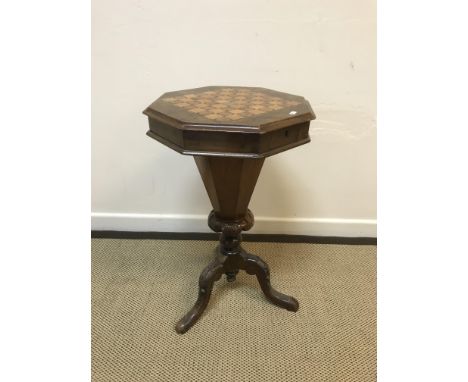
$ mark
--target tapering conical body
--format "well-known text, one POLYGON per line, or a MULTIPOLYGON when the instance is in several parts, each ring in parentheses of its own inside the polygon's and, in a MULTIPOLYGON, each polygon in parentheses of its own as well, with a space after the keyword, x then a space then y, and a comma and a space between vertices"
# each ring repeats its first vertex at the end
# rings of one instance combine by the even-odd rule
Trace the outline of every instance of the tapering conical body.
POLYGON ((199 156, 195 156, 195 160, 214 210, 217 216, 223 219, 232 220, 240 219, 246 215, 247 209, 265 158, 248 159, 227 157, 199 156))

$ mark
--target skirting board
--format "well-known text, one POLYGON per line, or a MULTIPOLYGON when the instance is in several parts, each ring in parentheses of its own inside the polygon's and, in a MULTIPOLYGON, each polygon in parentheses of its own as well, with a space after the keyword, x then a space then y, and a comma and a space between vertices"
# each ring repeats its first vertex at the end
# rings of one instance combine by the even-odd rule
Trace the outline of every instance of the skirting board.
MULTIPOLYGON (((373 219, 341 219, 319 218, 293 218, 263 217, 255 217, 254 227, 248 232, 254 234, 275 234, 321 236, 350 237, 377 237, 377 222, 373 219)), ((91 230, 97 231, 156 232, 211 232, 207 224, 207 215, 155 214, 113 213, 101 213, 93 212, 91 216, 91 230)))

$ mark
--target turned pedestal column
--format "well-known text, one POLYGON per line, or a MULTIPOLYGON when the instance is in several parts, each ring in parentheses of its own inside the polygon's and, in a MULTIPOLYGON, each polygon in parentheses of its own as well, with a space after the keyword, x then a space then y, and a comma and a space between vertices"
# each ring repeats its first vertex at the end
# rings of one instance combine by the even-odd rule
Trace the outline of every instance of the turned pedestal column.
POLYGON ((299 305, 296 299, 276 291, 271 285, 268 265, 259 257, 244 251, 241 246, 241 233, 253 227, 254 218, 248 206, 264 161, 266 157, 311 141, 308 134, 309 124, 315 117, 309 103, 302 97, 260 88, 214 86, 166 93, 147 108, 144 112, 149 118, 150 129, 147 135, 183 154, 193 155, 213 207, 208 219, 208 225, 214 231, 220 233, 220 241, 215 258, 202 272, 199 279, 199 292, 197 302, 176 325, 176 332, 184 333, 197 321, 208 304, 214 283, 225 273, 228 281, 234 281, 239 270, 255 275, 265 296, 274 304, 291 311, 297 311, 299 305))

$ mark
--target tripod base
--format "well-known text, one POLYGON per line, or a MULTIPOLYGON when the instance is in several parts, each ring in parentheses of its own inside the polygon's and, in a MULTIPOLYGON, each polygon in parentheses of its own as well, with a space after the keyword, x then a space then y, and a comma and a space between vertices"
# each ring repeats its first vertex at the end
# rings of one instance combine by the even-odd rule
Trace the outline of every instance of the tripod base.
POLYGON ((183 333, 190 329, 199 318, 208 304, 214 283, 225 273, 229 282, 234 281, 239 270, 245 270, 248 274, 255 275, 265 295, 272 303, 291 311, 298 311, 298 301, 292 297, 282 294, 271 287, 268 265, 257 256, 246 253, 241 247, 241 232, 249 230, 254 225, 254 218, 252 212, 247 208, 265 158, 244 158, 228 156, 195 156, 195 161, 205 186, 213 208, 208 218, 208 226, 215 232, 220 233, 220 241, 218 253, 213 261, 202 272, 199 279, 199 293, 197 301, 193 307, 176 325, 177 333, 183 333))
POLYGON ((182 334, 189 330, 196 322, 200 317, 208 304, 213 287, 214 282, 220 279, 223 274, 226 274, 228 281, 234 281, 236 275, 240 269, 245 270, 248 274, 256 276, 262 290, 266 297, 274 304, 291 311, 297 311, 299 307, 299 303, 295 298, 279 292, 272 288, 270 281, 269 267, 260 257, 250 254, 239 248, 239 252, 224 254, 221 245, 220 250, 215 258, 202 272, 199 279, 199 294, 196 303, 186 315, 180 319, 175 328, 178 333, 182 334))

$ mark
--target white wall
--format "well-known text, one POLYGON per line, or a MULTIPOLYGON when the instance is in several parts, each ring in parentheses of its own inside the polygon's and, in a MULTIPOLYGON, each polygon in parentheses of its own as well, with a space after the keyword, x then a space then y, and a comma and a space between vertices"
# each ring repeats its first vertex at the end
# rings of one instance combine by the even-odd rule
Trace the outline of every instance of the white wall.
POLYGON ((260 86, 305 96, 310 102, 317 116, 310 129, 311 143, 266 159, 250 205, 256 217, 256 224, 252 232, 293 233, 314 235, 375 236, 376 202, 376 0, 298 0, 294 1, 242 0, 93 0, 92 83, 92 229, 207 231, 206 217, 211 207, 192 157, 180 155, 146 136, 147 122, 141 111, 164 92, 208 85, 231 85, 260 86))

